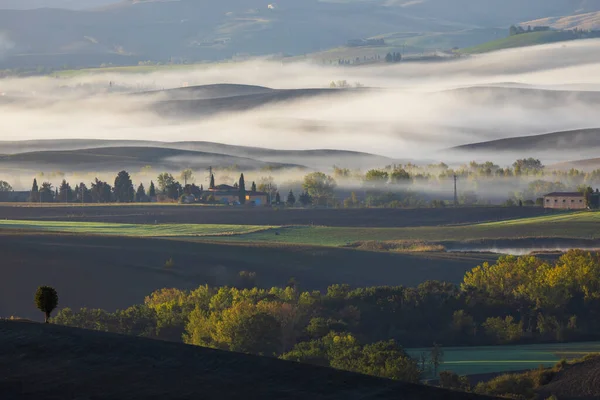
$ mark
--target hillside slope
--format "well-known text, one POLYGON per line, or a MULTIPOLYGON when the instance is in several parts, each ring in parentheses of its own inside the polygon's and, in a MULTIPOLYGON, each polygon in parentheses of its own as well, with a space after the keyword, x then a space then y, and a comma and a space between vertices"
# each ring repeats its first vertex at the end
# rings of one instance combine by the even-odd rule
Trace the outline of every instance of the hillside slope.
MULTIPOLYGON (((0 60, 0 68, 30 67, 35 68, 39 65, 61 67, 66 64, 79 67, 92 66, 110 62, 116 65, 133 64, 146 60, 165 61, 172 59, 201 60, 229 58, 237 54, 249 55, 288 54, 300 55, 339 46, 352 39, 365 38, 392 32, 430 32, 443 33, 475 28, 504 26, 521 21, 543 18, 554 15, 569 15, 575 12, 591 12, 600 10, 600 0, 532 0, 526 3, 516 0, 499 2, 495 0, 421 0, 326 1, 308 0, 300 2, 276 2, 274 6, 268 8, 269 3, 258 0, 230 0, 219 2, 189 0, 169 1, 146 1, 129 0, 90 10, 81 11, 52 9, 20 10, 0 10, 0 24, 3 28, 3 34, 11 44, 8 55, 0 60)), ((37 5, 60 6, 57 0, 38 1, 37 5)))
POLYGON ((525 28, 529 26, 533 27, 540 26, 548 26, 554 29, 568 30, 569 29, 592 30, 596 30, 600 29, 600 12, 592 12, 565 16, 551 17, 533 20, 521 23, 520 25, 525 28))
MULTIPOLYGON (((221 156, 225 155, 230 157, 221 158, 218 163, 236 162, 232 157, 250 158, 256 161, 251 163, 257 167, 262 163, 285 164, 295 164, 315 168, 325 167, 330 168, 334 164, 342 167, 353 168, 378 167, 391 164, 395 160, 382 156, 368 153, 328 149, 302 150, 283 150, 222 144, 220 143, 196 141, 178 142, 168 142, 123 140, 78 139, 59 139, 55 140, 0 141, 0 154, 8 155, 0 158, 0 164, 21 159, 28 162, 34 162, 37 158, 40 162, 48 157, 59 163, 65 162, 58 152, 87 153, 94 150, 98 154, 107 154, 111 152, 125 152, 129 162, 139 164, 132 159, 143 157, 144 153, 148 154, 153 152, 147 148, 164 149, 165 153, 174 150, 181 150, 183 154, 196 155, 200 157, 194 163, 199 163, 201 158, 207 159, 207 157, 193 152, 211 153, 221 156), (121 148, 127 150, 99 150, 102 148, 121 148), (31 153, 27 155, 16 156, 20 153, 31 153), (133 148, 141 149, 139 153, 133 148)), ((83 160, 83 162, 96 163, 101 160, 83 160)), ((153 165, 157 159, 150 159, 150 160, 153 165)), ((153 158, 161 152, 157 150, 157 154, 153 154, 153 158)), ((175 162, 168 161, 169 166, 175 162)))
POLYGON ((217 167, 229 167, 236 165, 243 170, 254 170, 266 167, 276 168, 302 167, 294 164, 267 163, 249 158, 212 153, 196 151, 149 147, 108 147, 80 150, 56 151, 42 151, 0 156, 0 169, 11 169, 37 171, 42 164, 47 170, 80 171, 115 171, 123 169, 132 169, 137 170, 149 164, 154 168, 172 171, 188 168, 202 170, 210 166, 217 167))
POLYGON ((590 400, 600 398, 600 357, 596 356, 580 362, 568 366, 557 374, 548 384, 541 387, 538 392, 541 398, 548 398, 553 395, 562 400, 590 400))
POLYGON ((477 152, 504 152, 515 151, 574 150, 582 150, 590 151, 600 147, 600 128, 585 129, 526 136, 521 136, 495 140, 462 145, 453 148, 451 150, 477 152))
POLYGON ((475 54, 513 48, 545 44, 578 39, 577 35, 569 31, 544 31, 540 32, 534 32, 515 35, 500 39, 495 40, 461 50, 462 53, 469 54, 475 54))
POLYGON ((398 382, 324 368, 260 357, 152 340, 29 322, 0 321, 0 369, 5 372, 0 377, 0 386, 3 399, 54 399, 77 398, 112 399, 187 399, 191 398, 214 399, 385 399, 404 400, 429 399, 465 400, 483 398, 472 394, 453 392, 426 386, 398 382))

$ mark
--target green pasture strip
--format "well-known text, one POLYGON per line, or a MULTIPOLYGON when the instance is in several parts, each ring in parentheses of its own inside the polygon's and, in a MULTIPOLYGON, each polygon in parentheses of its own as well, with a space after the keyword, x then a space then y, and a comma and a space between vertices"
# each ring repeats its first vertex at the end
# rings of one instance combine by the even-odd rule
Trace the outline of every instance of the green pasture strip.
MULTIPOLYGON (((580 358, 588 354, 600 352, 600 342, 584 342, 580 343, 563 343, 505 346, 455 347, 443 348, 444 354, 444 360, 439 369, 441 371, 446 370, 454 372, 460 375, 467 375, 491 373, 507 371, 517 371, 536 368, 541 365, 547 367, 552 366, 562 359, 571 359, 580 358)), ((407 353, 413 358, 418 359, 422 352, 428 354, 432 349, 422 348, 416 349, 407 349, 407 353)))
POLYGON ((191 224, 130 224, 83 222, 46 221, 0 220, 0 229, 23 230, 37 230, 54 232, 75 233, 95 235, 133 236, 140 237, 192 237, 205 236, 218 237, 221 235, 235 235, 271 229, 275 227, 269 226, 235 225, 191 224))
MULTIPOLYGON (((600 237, 600 212, 579 212, 574 213, 527 218, 505 221, 457 226, 392 228, 321 227, 295 226, 281 228, 276 230, 260 231, 233 237, 223 237, 222 240, 233 241, 288 243, 333 246, 343 246, 359 241, 371 240, 378 241, 403 240, 444 241, 462 241, 482 239, 521 238, 582 238, 591 239, 600 237)), ((207 239, 220 239, 207 237, 207 239)))

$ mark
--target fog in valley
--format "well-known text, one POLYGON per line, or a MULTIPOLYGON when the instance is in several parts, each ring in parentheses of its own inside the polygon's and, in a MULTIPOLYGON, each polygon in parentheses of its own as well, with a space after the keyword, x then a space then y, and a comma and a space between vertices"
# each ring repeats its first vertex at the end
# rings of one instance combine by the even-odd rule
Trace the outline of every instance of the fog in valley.
MULTIPOLYGON (((416 167, 412 175, 431 174, 437 181, 413 179, 408 189, 446 198, 453 193, 449 177, 438 178, 444 172, 426 166, 443 162, 455 171, 466 163, 492 161, 494 165, 485 180, 463 179, 462 190, 483 193, 494 201, 526 189, 535 180, 563 181, 562 177, 543 178, 534 174, 517 180, 495 171, 510 166, 517 159, 535 157, 545 165, 596 157, 600 142, 594 147, 577 145, 577 136, 569 137, 566 147, 463 151, 449 151, 451 147, 505 138, 600 127, 600 81, 600 40, 584 40, 522 48, 442 62, 418 63, 407 62, 390 66, 337 67, 265 60, 199 66, 148 73, 112 73, 74 75, 69 78, 44 77, 0 80, 0 138, 5 141, 46 140, 50 142, 29 143, 18 152, 14 144, 0 143, 0 155, 20 152, 121 146, 160 147, 225 154, 257 162, 244 171, 253 181, 271 175, 282 188, 298 188, 305 173, 316 170, 332 174, 334 165, 353 172, 337 177, 338 187, 351 190, 365 187, 362 177, 368 168, 390 168, 410 163, 416 167), (376 154, 362 159, 358 154, 267 152, 257 154, 240 148, 224 150, 207 147, 152 143, 148 141, 175 142, 201 141, 282 150, 331 149, 376 154), (137 143, 52 142, 57 139, 139 140, 147 142, 137 143), (262 163, 289 164, 268 171, 262 163), (234 86, 192 87, 230 83, 234 86), (330 88, 332 82, 345 88, 330 88)), ((45 170, 48 175, 60 169, 64 174, 50 179, 103 177, 110 182, 119 169, 130 167, 133 177, 145 182, 153 178, 139 172, 143 165, 152 165, 156 174, 168 169, 174 173, 190 166, 196 171, 198 184, 204 182, 207 166, 226 169, 228 161, 193 154, 170 155, 155 163, 140 159, 139 164, 93 168, 72 162, 62 165, 59 155, 57 161, 32 165, 21 159, 3 159, 0 166, 4 179, 12 181, 14 189, 29 189, 31 178, 45 170), (195 159, 207 157, 204 163, 195 159)), ((229 185, 238 177, 238 171, 217 173, 229 185)), ((241 159, 230 162, 242 167, 246 161, 241 159)), ((568 187, 582 182, 565 182, 568 187)))

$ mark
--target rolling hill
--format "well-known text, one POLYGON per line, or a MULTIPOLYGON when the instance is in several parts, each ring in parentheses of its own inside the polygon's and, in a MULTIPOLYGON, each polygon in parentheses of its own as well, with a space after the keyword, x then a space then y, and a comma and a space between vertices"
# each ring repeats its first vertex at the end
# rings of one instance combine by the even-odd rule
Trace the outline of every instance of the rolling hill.
POLYGON ((600 128, 595 128, 591 129, 585 129, 550 133, 538 135, 522 136, 508 138, 462 145, 453 148, 450 150, 476 152, 505 152, 526 151, 530 152, 543 151, 555 151, 559 150, 564 151, 571 150, 584 151, 594 151, 600 147, 600 128))
POLYGON ((175 166, 182 163, 168 159, 173 157, 184 156, 200 168, 208 161, 215 161, 214 167, 219 165, 230 166, 236 163, 246 165, 252 169, 261 168, 266 165, 281 166, 299 165, 315 168, 326 166, 330 168, 333 164, 349 168, 380 167, 395 162, 392 159, 374 154, 340 150, 323 149, 307 150, 280 150, 264 148, 240 146, 198 141, 176 142, 143 141, 127 140, 74 139, 59 139, 55 140, 0 141, 0 157, 0 167, 17 163, 26 167, 36 163, 42 163, 54 165, 105 165, 109 166, 115 161, 137 166, 157 163, 166 166, 175 166), (87 157, 91 154, 92 158, 87 157))
MULTIPOLYGON (((226 59, 236 55, 292 54, 297 55, 319 51, 343 45, 350 39, 365 38, 392 32, 415 33, 427 32, 440 34, 471 29, 507 26, 514 23, 557 15, 570 15, 576 12, 592 12, 600 10, 600 0, 533 0, 525 3, 515 0, 499 2, 494 0, 422 0, 323 1, 279 2, 268 8, 269 3, 257 0, 231 0, 216 2, 190 0, 168 1, 133 1, 129 0, 92 9, 80 10, 53 9, 15 10, 0 10, 0 24, 3 28, 3 41, 9 43, 0 62, 0 68, 49 66, 62 67, 66 64, 77 67, 96 66, 102 63, 111 63, 117 65, 136 64, 140 61, 151 60, 164 62, 170 60, 186 60, 190 61, 226 59)), ((40 0, 39 5, 60 6, 59 0, 40 0)))
POLYGON ((552 43, 579 39, 579 37, 574 33, 570 31, 542 31, 540 32, 534 32, 519 34, 495 40, 460 50, 463 54, 475 54, 501 50, 506 49, 521 47, 552 43))
POLYGON ((554 29, 567 30, 575 29, 586 30, 596 30, 600 29, 600 12, 593 12, 564 16, 555 16, 524 22, 519 25, 525 28, 529 26, 533 27, 540 26, 548 26, 554 29))
POLYGON ((219 399, 243 398, 248 399, 355 399, 436 400, 462 400, 486 398, 478 395, 449 391, 431 387, 388 380, 331 369, 267 358, 161 341, 58 326, 19 321, 0 321, 0 367, 5 373, 0 377, 3 399, 65 399, 68 393, 80 398, 109 399, 182 399, 186 398, 219 399))
POLYGON ((37 171, 41 168, 48 170, 75 171, 84 172, 109 171, 113 172, 117 170, 126 169, 138 170, 147 165, 163 170, 174 171, 189 168, 199 170, 204 170, 210 166, 217 167, 229 167, 236 165, 242 170, 254 170, 269 167, 274 169, 300 167, 299 165, 290 164, 268 163, 256 160, 228 155, 178 149, 148 147, 107 147, 79 150, 31 152, 0 156, 0 169, 8 169, 37 171))

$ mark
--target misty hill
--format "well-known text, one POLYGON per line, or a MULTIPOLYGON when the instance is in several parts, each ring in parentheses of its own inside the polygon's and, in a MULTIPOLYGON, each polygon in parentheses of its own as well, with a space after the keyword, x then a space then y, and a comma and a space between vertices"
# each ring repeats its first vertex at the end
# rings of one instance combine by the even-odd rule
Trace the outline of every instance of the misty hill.
POLYGON ((575 363, 567 366, 556 374, 556 376, 548 383, 542 386, 537 392, 541 398, 547 398, 553 395, 562 400, 579 400, 596 399, 600 398, 600 385, 598 381, 600 374, 600 357, 595 356, 593 357, 586 357, 584 361, 575 363))
POLYGON ((566 104, 579 102, 585 104, 600 104, 600 91, 555 90, 521 87, 491 86, 474 86, 464 88, 454 89, 442 93, 446 94, 450 94, 470 103, 476 105, 503 105, 508 102, 514 105, 520 103, 525 104, 529 108, 539 107, 545 109, 552 107, 564 107, 566 104))
POLYGON ((564 170, 577 169, 586 171, 590 171, 600 169, 600 158, 593 158, 591 159, 586 159, 571 161, 557 163, 547 166, 550 168, 558 170, 564 170))
POLYGON ((212 84, 208 85, 202 85, 176 88, 153 91, 138 92, 132 96, 142 96, 146 97, 153 96, 165 100, 197 100, 223 98, 271 93, 277 90, 270 88, 261 86, 237 84, 212 84))
POLYGON ((383 379, 315 366, 187 345, 59 326, 20 321, 0 321, 0 367, 4 372, 0 378, 3 399, 64 399, 76 394, 77 398, 112 399, 190 399, 339 399, 450 400, 482 399, 487 397, 383 379))
MULTIPOLYGON (((256 166, 270 164, 277 165, 282 164, 286 165, 295 164, 316 168, 325 166, 329 168, 335 164, 342 167, 353 168, 379 167, 391 164, 394 160, 374 154, 350 151, 327 149, 303 150, 283 150, 222 144, 218 143, 197 141, 173 142, 85 139, 61 139, 57 140, 0 141, 0 154, 8 155, 0 158, 0 168, 4 162, 10 164, 19 160, 29 164, 41 160, 55 160, 62 163, 65 154, 79 154, 80 158, 85 159, 88 152, 102 153, 106 158, 107 162, 115 160, 115 152, 121 157, 125 157, 124 162, 131 162, 132 157, 137 158, 154 157, 158 155, 149 148, 186 151, 192 154, 196 153, 203 160, 210 158, 204 154, 209 153, 213 155, 226 156, 231 158, 221 158, 219 162, 235 162, 236 157, 243 158, 238 163, 252 159, 256 166), (102 150, 100 148, 114 148, 102 150), (113 152, 109 156, 106 152, 113 152)), ((87 161, 90 165, 100 161, 95 158, 87 161)), ((142 164, 147 165, 148 161, 137 160, 142 164)), ((157 156, 163 157, 164 153, 157 156)))
POLYGON ((589 151, 600 147, 600 128, 594 128, 550 133, 538 135, 524 136, 514 137, 489 141, 462 145, 452 148, 452 150, 476 152, 531 151, 558 150, 564 151, 571 150, 584 150, 589 151))
POLYGON ((540 32, 532 32, 515 35, 487 42, 470 47, 461 50, 462 53, 473 54, 495 51, 506 49, 553 43, 579 39, 582 37, 574 32, 570 31, 542 31, 540 32))
POLYGON ((588 13, 578 14, 566 16, 553 16, 546 18, 538 19, 521 23, 520 25, 525 28, 529 26, 533 27, 540 26, 548 26, 554 29, 558 29, 565 30, 569 29, 592 30, 596 30, 600 29, 600 12, 590 12, 588 13))
POLYGON ((211 116, 218 113, 244 111, 263 106, 279 103, 323 96, 337 96, 346 95, 357 89, 340 90, 336 89, 288 89, 278 90, 265 88, 261 90, 255 88, 255 92, 238 95, 228 94, 226 90, 218 90, 214 92, 203 92, 201 85, 197 91, 181 88, 155 92, 155 96, 151 96, 152 92, 145 92, 149 100, 157 100, 150 106, 157 114, 167 117, 196 117, 211 116), (194 96, 201 96, 200 99, 194 96))
POLYGON ((345 44, 349 39, 366 38, 393 32, 414 33, 430 32, 445 33, 485 27, 490 28, 556 15, 568 15, 578 12, 600 11, 600 0, 531 0, 527 2, 516 0, 497 1, 493 0, 414 0, 330 1, 307 0, 299 2, 278 2, 268 8, 269 2, 254 0, 230 0, 215 2, 192 0, 166 1, 134 1, 128 0, 98 8, 84 10, 48 9, 22 10, 0 10, 0 25, 3 29, 2 42, 5 55, 0 62, 0 68, 33 67, 40 65, 60 67, 66 64, 79 67, 92 66, 110 62, 116 65, 133 64, 146 60, 163 61, 183 59, 191 61, 225 59, 237 54, 247 55, 288 54, 296 55, 315 52, 345 44))
POLYGON ((115 2, 115 0, 3 0, 0 5, 0 9, 7 9, 24 10, 42 8, 55 8, 76 9, 78 10, 103 6, 115 2))
POLYGON ((85 171, 115 171, 123 169, 131 169, 138 170, 146 165, 170 171, 188 168, 203 170, 210 166, 217 167, 229 167, 236 165, 243 170, 254 170, 268 167, 277 169, 282 168, 301 167, 292 164, 268 163, 253 159, 206 152, 150 147, 107 147, 105 148, 98 148, 58 151, 42 151, 0 156, 0 169, 14 169, 36 171, 42 170, 85 171))

